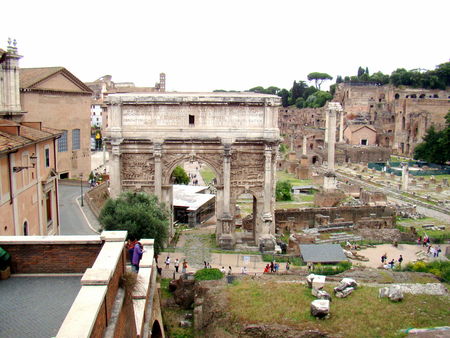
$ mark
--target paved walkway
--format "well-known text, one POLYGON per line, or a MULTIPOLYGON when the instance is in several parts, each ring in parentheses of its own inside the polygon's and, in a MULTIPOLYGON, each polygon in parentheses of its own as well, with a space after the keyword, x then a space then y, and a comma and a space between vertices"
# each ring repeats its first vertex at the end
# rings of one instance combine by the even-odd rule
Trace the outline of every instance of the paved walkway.
POLYGON ((57 276, 55 277, 12 277, 7 280, 0 281, 0 337, 8 338, 12 337, 30 338, 55 337, 78 293, 81 287, 80 280, 82 276, 65 277, 57 276))

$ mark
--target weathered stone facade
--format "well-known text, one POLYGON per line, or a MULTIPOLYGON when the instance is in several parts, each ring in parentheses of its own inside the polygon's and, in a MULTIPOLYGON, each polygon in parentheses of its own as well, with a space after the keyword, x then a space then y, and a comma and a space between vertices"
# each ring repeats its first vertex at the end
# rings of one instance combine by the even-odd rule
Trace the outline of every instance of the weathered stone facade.
POLYGON ((218 223, 216 236, 220 245, 225 248, 232 248, 237 240, 234 220, 236 199, 243 193, 251 194, 254 199, 253 228, 251 233, 240 234, 250 244, 259 245, 275 234, 273 218, 275 201, 274 196, 276 162, 279 140, 279 131, 277 126, 279 97, 259 94, 221 93, 184 94, 180 93, 155 93, 153 94, 113 94, 108 96, 109 118, 106 134, 111 166, 111 193, 113 197, 125 190, 144 191, 154 194, 168 205, 172 205, 172 188, 171 175, 176 166, 188 161, 196 161, 205 163, 215 172, 217 194, 216 212, 218 223))

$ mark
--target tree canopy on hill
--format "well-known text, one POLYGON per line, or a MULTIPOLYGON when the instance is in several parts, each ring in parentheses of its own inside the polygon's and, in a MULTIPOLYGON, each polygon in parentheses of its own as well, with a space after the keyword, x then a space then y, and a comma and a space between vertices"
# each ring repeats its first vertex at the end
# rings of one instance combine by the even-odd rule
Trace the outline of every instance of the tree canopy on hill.
POLYGON ((424 141, 415 147, 414 158, 417 159, 432 163, 443 164, 450 161, 450 110, 445 117, 446 121, 446 128, 440 131, 436 131, 435 127, 431 126, 427 131, 426 135, 423 139, 424 141))
POLYGON ((415 88, 434 89, 440 89, 444 90, 447 86, 450 86, 450 62, 446 62, 438 65, 435 70, 425 70, 419 69, 407 70, 403 68, 399 68, 395 70, 389 75, 378 72, 371 75, 370 76, 368 68, 359 67, 356 76, 345 76, 343 79, 341 75, 336 76, 336 83, 365 83, 363 82, 372 83, 376 83, 382 85, 390 83, 395 86, 410 86, 415 88))

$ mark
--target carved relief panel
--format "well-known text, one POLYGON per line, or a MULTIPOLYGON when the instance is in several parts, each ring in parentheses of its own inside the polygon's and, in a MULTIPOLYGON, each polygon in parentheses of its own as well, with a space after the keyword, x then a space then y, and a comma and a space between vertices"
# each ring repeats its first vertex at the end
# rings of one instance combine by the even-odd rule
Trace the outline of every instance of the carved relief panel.
POLYGON ((143 154, 125 153, 121 155, 121 181, 125 184, 134 184, 133 181, 140 184, 145 183, 150 183, 154 182, 154 167, 153 158, 151 154, 143 154))
POLYGON ((248 186, 252 187, 257 186, 262 186, 264 183, 264 179, 265 159, 263 151, 258 153, 254 152, 243 152, 235 150, 232 151, 231 166, 231 186, 248 186))

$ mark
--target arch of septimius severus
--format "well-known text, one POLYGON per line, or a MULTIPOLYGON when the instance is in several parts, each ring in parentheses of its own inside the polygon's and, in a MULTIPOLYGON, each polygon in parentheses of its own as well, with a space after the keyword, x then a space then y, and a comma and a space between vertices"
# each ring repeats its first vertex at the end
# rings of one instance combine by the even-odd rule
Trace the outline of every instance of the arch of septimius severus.
POLYGON ((220 247, 231 248, 239 241, 256 245, 263 244, 267 250, 271 248, 275 231, 274 211, 275 203, 275 182, 276 160, 280 138, 278 126, 278 108, 281 99, 277 96, 248 93, 160 93, 138 94, 110 94, 107 99, 108 111, 107 146, 110 153, 110 186, 111 196, 115 197, 124 190, 143 191, 154 194, 167 205, 172 206, 172 187, 170 178, 175 167, 187 161, 196 161, 203 162, 210 166, 215 173, 217 182, 216 210, 217 224, 216 237, 220 247), (235 232, 234 218, 236 199, 244 193, 253 195, 253 231, 245 234, 235 232))

